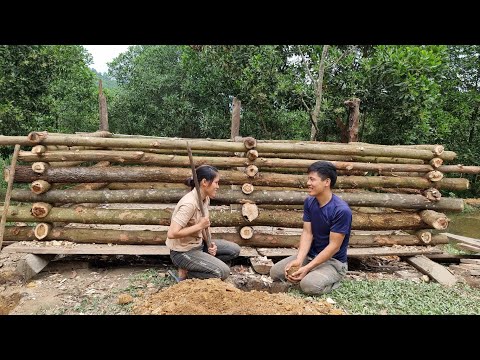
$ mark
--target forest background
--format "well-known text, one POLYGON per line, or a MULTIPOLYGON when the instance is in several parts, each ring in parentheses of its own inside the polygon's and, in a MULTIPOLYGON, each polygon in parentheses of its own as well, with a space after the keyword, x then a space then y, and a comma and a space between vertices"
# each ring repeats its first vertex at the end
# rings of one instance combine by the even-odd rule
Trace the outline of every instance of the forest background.
MULTIPOLYGON (((0 134, 24 136, 33 130, 68 133, 96 131, 99 125, 98 96, 98 79, 102 79, 104 92, 107 97, 110 132, 156 136, 229 139, 232 101, 235 96, 242 104, 240 135, 263 139, 313 140, 343 142, 341 124, 347 124, 348 112, 343 102, 353 97, 361 99, 359 141, 378 144, 441 144, 458 154, 455 164, 480 165, 480 46, 460 45, 341 45, 134 45, 110 62, 108 73, 99 73, 90 67, 93 58, 82 45, 0 45, 0 134)), ((477 175, 468 175, 472 187, 467 191, 448 194, 460 197, 480 197, 480 181, 477 175)), ((12 150, 5 146, 0 152, 7 162, 12 150)))

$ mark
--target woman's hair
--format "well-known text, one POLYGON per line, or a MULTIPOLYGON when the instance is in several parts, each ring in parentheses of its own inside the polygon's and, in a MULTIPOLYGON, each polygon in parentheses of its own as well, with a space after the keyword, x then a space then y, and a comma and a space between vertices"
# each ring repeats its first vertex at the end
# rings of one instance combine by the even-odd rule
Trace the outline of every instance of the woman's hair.
MULTIPOLYGON (((196 173, 199 184, 200 184, 203 179, 206 179, 208 183, 210 183, 214 180, 217 175, 218 177, 218 169, 212 166, 208 165, 202 165, 196 168, 196 173)), ((195 188, 195 184, 193 178, 194 177, 190 177, 186 179, 184 183, 188 186, 190 186, 192 190, 195 188)))

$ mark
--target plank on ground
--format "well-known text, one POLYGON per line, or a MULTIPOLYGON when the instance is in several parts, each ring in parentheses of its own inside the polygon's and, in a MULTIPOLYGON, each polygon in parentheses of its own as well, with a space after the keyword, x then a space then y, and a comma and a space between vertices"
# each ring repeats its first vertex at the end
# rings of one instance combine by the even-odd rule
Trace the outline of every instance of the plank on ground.
POLYGON ((407 258, 406 261, 420 271, 439 283, 445 286, 453 286, 457 282, 457 278, 445 267, 437 263, 422 255, 419 255, 407 258))

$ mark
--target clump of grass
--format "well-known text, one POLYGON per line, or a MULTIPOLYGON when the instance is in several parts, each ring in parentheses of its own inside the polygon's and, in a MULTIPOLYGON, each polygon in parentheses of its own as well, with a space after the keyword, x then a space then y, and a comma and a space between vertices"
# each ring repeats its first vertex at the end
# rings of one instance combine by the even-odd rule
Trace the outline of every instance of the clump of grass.
POLYGON ((453 243, 450 243, 443 245, 443 251, 450 254, 457 255, 467 255, 475 253, 467 250, 463 250, 459 249, 456 248, 453 243))
MULTIPOLYGON (((464 284, 458 284, 451 288, 447 288, 437 283, 417 283, 407 280, 400 279, 396 280, 344 280, 340 287, 329 293, 318 297, 324 299, 328 297, 336 302, 335 306, 342 308, 349 314, 364 315, 388 314, 403 315, 441 315, 480 314, 480 291, 464 284)), ((291 291, 297 295, 303 296, 296 290, 291 291)))

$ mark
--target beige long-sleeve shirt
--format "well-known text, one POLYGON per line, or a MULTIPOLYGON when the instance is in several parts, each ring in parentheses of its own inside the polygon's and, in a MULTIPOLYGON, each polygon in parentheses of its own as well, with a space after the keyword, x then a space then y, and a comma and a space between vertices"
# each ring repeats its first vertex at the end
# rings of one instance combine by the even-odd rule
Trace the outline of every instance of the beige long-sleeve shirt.
MULTIPOLYGON (((198 202, 198 198, 196 190, 194 188, 192 191, 183 196, 177 204, 172 215, 171 222, 175 221, 178 224, 182 226, 182 228, 193 226, 199 222, 202 215, 198 202)), ((202 231, 199 231, 187 237, 172 239, 166 238, 166 246, 172 250, 182 252, 190 250, 201 245, 203 240, 202 231)), ((206 216, 209 214, 208 207, 210 203, 210 198, 207 196, 203 203, 206 216)))

